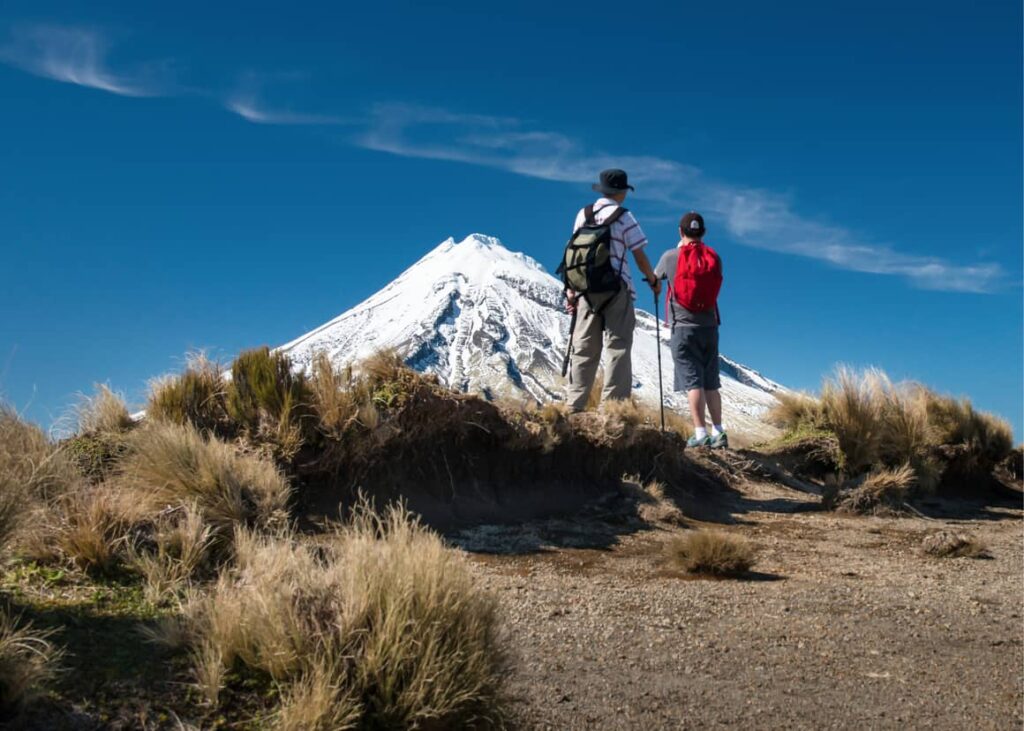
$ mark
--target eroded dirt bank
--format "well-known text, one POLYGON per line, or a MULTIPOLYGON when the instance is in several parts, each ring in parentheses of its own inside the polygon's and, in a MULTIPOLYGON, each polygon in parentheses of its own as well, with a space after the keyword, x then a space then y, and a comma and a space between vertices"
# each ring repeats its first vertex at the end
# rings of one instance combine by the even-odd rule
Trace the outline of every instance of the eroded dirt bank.
MULTIPOLYGON (((730 510, 716 510, 716 526, 751 538, 761 549, 755 573, 746 580, 696 580, 674 574, 656 561, 663 541, 683 528, 670 520, 653 529, 638 528, 634 521, 585 518, 509 528, 479 528, 455 539, 466 546, 483 584, 500 595, 516 655, 511 685, 519 725, 540 729, 780 728, 1020 728, 1022 723, 1022 605, 1024 593, 1021 510, 1016 506, 993 508, 953 506, 969 518, 863 518, 808 511, 807 496, 774 485, 746 484, 733 497, 730 510), (920 554, 921 537, 943 527, 968 532, 987 542, 992 559, 937 559, 920 554)), ((688 528, 704 525, 686 518, 688 528)))

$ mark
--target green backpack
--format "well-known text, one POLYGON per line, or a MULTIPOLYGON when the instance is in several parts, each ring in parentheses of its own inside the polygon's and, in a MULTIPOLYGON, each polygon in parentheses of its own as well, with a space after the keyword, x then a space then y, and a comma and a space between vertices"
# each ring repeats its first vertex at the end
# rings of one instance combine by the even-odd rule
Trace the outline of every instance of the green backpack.
MULTIPOLYGON (((604 223, 597 224, 593 204, 584 209, 584 223, 573 235, 566 245, 561 263, 556 272, 562 276, 565 289, 573 291, 584 298, 590 307, 589 313, 600 317, 604 309, 622 288, 621 272, 625 262, 625 256, 616 270, 612 257, 611 226, 628 210, 618 205, 604 223)), ((574 307, 569 330, 569 342, 562 366, 562 377, 568 373, 572 353, 572 344, 578 311, 574 307)))
POLYGON ((584 224, 575 232, 566 245, 561 263, 557 271, 562 277, 565 287, 583 297, 597 314, 613 299, 609 297, 593 297, 593 295, 609 295, 618 292, 622 286, 621 272, 625 261, 624 257, 618 268, 614 266, 612 255, 611 226, 628 210, 620 205, 601 225, 596 222, 593 204, 584 209, 584 224))

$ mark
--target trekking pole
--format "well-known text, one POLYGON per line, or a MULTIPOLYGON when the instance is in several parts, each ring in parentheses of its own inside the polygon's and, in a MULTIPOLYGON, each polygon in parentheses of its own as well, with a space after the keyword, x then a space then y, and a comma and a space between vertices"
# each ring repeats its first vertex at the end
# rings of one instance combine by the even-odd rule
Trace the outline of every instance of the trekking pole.
POLYGON ((564 378, 568 372, 573 348, 572 342, 577 318, 577 310, 575 307, 572 312, 569 333, 568 343, 566 352, 562 366, 562 377, 564 378))
POLYGON ((659 400, 661 424, 661 432, 665 433, 665 420, 664 403, 660 341, 660 324, 658 294, 655 291, 654 296, 655 330, 656 338, 656 346, 658 370, 659 394, 659 400))

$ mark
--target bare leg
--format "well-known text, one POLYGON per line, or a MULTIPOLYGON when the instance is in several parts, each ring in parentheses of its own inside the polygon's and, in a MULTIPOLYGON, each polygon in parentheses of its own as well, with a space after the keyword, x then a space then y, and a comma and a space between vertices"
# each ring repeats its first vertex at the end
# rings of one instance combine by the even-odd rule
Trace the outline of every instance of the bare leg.
POLYGON ((704 393, 708 409, 710 413, 711 421, 713 425, 722 425, 722 411, 720 390, 707 390, 702 393, 704 393))
POLYGON ((704 391, 701 389, 693 389, 688 391, 688 398, 690 410, 695 427, 702 428, 706 428, 705 415, 705 404, 704 391))

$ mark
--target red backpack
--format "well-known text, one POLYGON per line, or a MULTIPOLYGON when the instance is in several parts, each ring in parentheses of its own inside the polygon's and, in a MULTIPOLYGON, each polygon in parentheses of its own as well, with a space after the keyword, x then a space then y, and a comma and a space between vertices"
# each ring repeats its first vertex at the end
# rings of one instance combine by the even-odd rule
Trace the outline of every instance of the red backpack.
POLYGON ((678 304, 692 312, 702 312, 714 309, 717 305, 717 299, 723 280, 720 260, 714 250, 701 241, 679 247, 679 256, 676 270, 670 292, 678 304))

